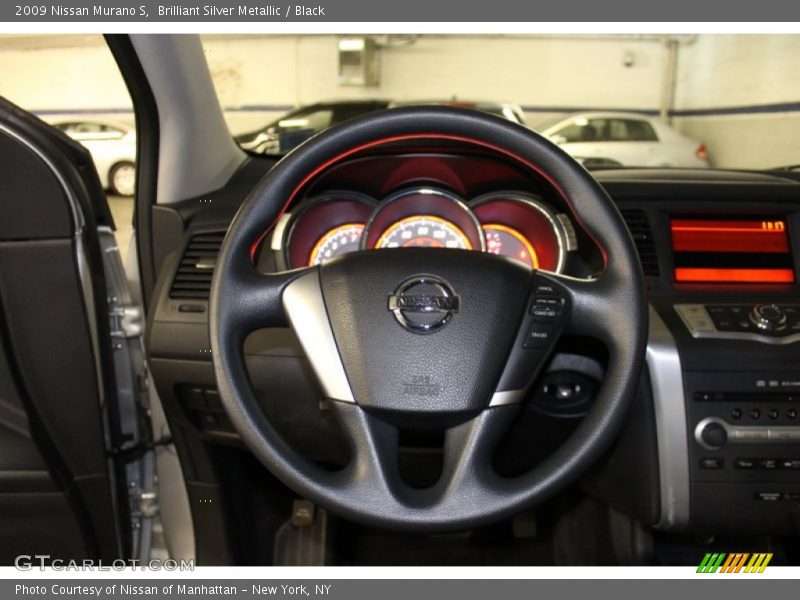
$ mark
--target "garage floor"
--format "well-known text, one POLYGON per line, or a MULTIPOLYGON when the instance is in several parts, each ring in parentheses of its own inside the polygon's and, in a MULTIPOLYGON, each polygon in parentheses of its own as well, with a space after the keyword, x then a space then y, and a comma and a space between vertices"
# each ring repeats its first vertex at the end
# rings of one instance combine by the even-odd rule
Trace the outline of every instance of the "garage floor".
POLYGON ((126 197, 109 195, 107 198, 116 226, 116 235, 121 257, 124 264, 132 231, 133 205, 134 201, 132 197, 126 197))

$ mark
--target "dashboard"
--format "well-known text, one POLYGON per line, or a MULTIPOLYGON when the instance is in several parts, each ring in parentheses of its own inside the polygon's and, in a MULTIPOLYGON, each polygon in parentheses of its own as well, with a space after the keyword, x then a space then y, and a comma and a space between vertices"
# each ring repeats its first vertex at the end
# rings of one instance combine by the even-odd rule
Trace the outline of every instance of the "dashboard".
MULTIPOLYGON (((594 173, 620 211, 637 246, 650 302, 650 338, 646 367, 626 431, 610 454, 581 484, 589 493, 641 522, 665 531, 705 533, 800 533, 800 291, 797 278, 800 255, 800 182, 789 175, 745 172, 620 169, 594 173)), ((412 246, 443 247, 500 254, 534 268, 587 278, 603 268, 602 254, 571 213, 565 200, 545 181, 496 156, 440 147, 400 149, 349 159, 329 169, 293 200, 281 221, 252 248, 257 268, 266 273, 321 263, 348 252, 412 246)), ((266 163, 253 159, 228 186, 209 196, 154 210, 155 252, 162 267, 149 316, 147 345, 152 373, 178 444, 187 445, 189 492, 206 498, 212 486, 232 485, 214 467, 231 446, 241 446, 219 403, 208 341, 208 294, 215 256, 235 211, 266 170, 266 163)), ((285 438, 312 460, 333 464, 346 460, 334 425, 299 344, 288 328, 255 332, 244 344, 248 370, 265 412, 285 438)), ((590 339, 575 337, 560 344, 519 418, 520 430, 499 447, 496 459, 510 476, 525 469, 564 439, 586 413, 604 374, 604 353, 590 339)))

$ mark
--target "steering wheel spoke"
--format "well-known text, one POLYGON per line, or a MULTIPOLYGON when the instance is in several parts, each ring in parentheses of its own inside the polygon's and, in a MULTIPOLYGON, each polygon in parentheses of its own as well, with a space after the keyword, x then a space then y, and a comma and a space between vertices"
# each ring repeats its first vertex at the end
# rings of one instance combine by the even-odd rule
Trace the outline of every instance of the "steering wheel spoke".
POLYGON ((491 467, 492 455, 499 440, 507 430, 516 412, 516 407, 510 405, 487 409, 468 421, 448 430, 445 435, 443 471, 438 484, 438 492, 442 497, 453 496, 464 501, 477 490, 484 494, 491 494, 499 478, 491 467))
MULTIPOLYGON (((270 327, 286 327, 287 318, 280 301, 285 288, 300 275, 302 271, 293 271, 270 274, 262 274, 249 265, 244 265, 239 268, 233 269, 221 280, 219 294, 234 308, 225 317, 230 320, 231 331, 235 330, 241 335, 245 336, 255 330, 270 327)), ((219 318, 212 305, 211 319, 219 318)))
POLYGON ((356 493, 383 496, 386 500, 395 499, 400 495, 400 485, 398 463, 398 428, 374 416, 354 403, 337 401, 331 401, 331 407, 351 448, 351 460, 347 468, 337 476, 343 486, 351 488, 351 493, 356 493))
POLYGON ((514 407, 507 406, 485 410, 468 420, 446 430, 443 451, 443 467, 438 481, 431 487, 420 489, 410 487, 400 476, 399 463, 398 428, 352 403, 333 402, 332 407, 351 447, 351 462, 345 469, 332 475, 332 481, 352 495, 379 502, 388 510, 412 512, 441 520, 443 527, 452 511, 468 510, 476 515, 480 515, 482 502, 494 493, 500 479, 491 466, 492 454, 497 443, 510 424, 516 411, 514 407))

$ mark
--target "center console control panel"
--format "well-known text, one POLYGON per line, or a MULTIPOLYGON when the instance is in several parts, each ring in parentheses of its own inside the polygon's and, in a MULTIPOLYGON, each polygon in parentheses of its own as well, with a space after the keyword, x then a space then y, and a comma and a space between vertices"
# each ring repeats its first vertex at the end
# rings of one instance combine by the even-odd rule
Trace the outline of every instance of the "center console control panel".
POLYGON ((759 303, 759 304, 676 304, 675 309, 692 336, 698 338, 739 339, 775 344, 784 344, 800 341, 800 304, 759 303))
POLYGON ((794 372, 684 372, 687 427, 689 435, 689 462, 692 520, 704 527, 721 531, 751 531, 792 532, 800 527, 800 371, 794 372))

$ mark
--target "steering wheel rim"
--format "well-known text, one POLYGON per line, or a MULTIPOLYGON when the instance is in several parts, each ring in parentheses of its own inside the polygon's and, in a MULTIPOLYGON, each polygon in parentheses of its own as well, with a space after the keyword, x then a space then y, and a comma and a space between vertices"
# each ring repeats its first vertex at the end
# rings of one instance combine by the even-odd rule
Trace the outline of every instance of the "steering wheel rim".
MULTIPOLYGON (((641 269, 632 239, 616 207, 587 171, 555 145, 527 129, 489 115, 449 107, 399 108, 358 118, 317 135, 282 159, 253 190, 234 218, 219 254, 210 296, 210 332, 215 372, 222 402, 236 430, 256 457, 274 474, 296 492, 349 519, 383 527, 399 527, 418 531, 464 529, 507 517, 543 500, 576 479, 608 449, 621 427, 634 396, 646 347, 647 313, 641 269), (357 342, 346 340, 348 328, 356 331, 352 310, 331 325, 333 287, 366 272, 381 274, 369 252, 319 267, 266 275, 256 272, 250 251, 296 196, 315 177, 330 166, 362 150, 395 141, 420 138, 458 140, 498 152, 545 178, 562 195, 577 219, 603 252, 605 269, 597 279, 587 280, 534 272, 526 283, 498 257, 470 258, 484 276, 504 269, 499 285, 507 278, 521 298, 522 313, 542 285, 555 287, 564 299, 565 316, 559 328, 601 339, 608 349, 608 370, 589 413, 561 447, 529 472, 514 478, 501 478, 490 467, 492 449, 514 415, 520 396, 457 404, 459 418, 447 422, 443 475, 434 487, 413 491, 396 477, 397 423, 384 417, 386 403, 372 406, 362 390, 355 402, 333 384, 322 382, 353 451, 353 461, 344 471, 330 472, 317 467, 291 449, 264 416, 249 383, 242 352, 245 336, 255 329, 287 325, 287 315, 297 329, 305 318, 286 314, 285 296, 303 288, 305 296, 321 300, 335 344, 329 354, 357 342)), ((444 273, 448 268, 442 250, 427 250, 415 257, 407 250, 381 252, 382 260, 397 264, 396 273, 408 273, 414 259, 444 273)), ((337 373, 340 386, 354 383, 355 358, 345 356, 350 371, 337 373)), ((512 357, 526 334, 521 327, 508 346, 512 357)), ((467 260, 467 252, 453 250, 452 260, 467 260)), ((457 278, 463 269, 450 269, 450 278, 457 278)), ((501 367, 500 388, 509 363, 501 367)))

